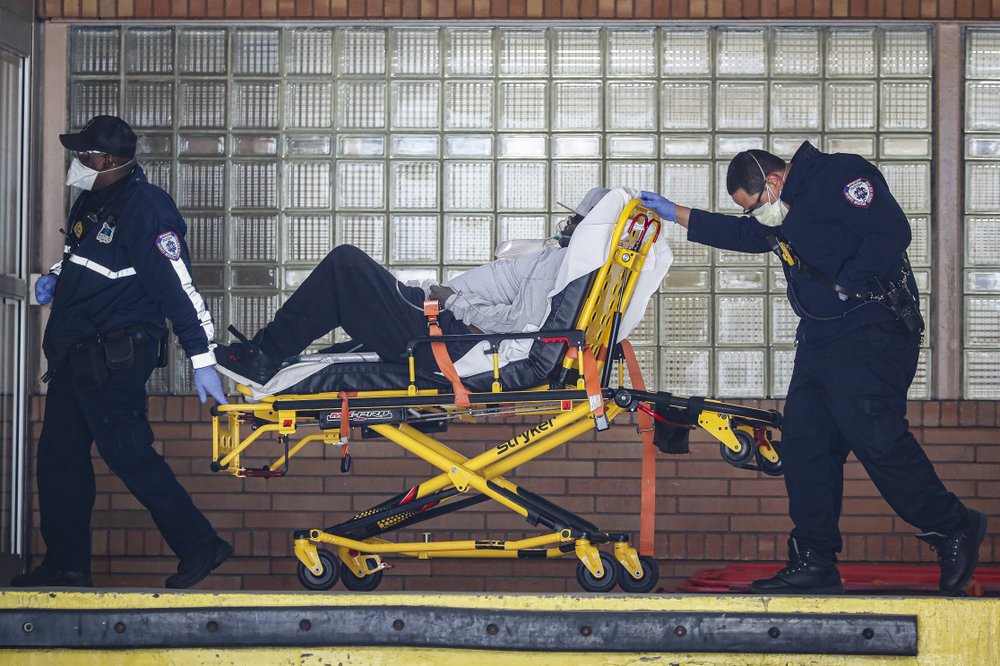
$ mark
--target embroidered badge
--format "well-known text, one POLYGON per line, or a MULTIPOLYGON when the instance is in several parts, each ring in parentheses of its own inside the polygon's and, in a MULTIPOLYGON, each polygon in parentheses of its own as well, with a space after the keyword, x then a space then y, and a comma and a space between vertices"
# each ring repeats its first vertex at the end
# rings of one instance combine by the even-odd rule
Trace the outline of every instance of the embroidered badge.
POLYGON ((160 253, 172 261, 180 260, 181 252, 180 240, 175 232, 166 232, 158 236, 156 240, 156 246, 160 253))
POLYGON ((862 208, 866 208, 870 206, 874 199, 875 194, 873 185, 867 178, 861 177, 847 184, 844 188, 843 193, 848 202, 857 207, 862 208))
POLYGON ((73 234, 79 239, 82 235, 84 229, 82 221, 77 221, 74 225, 72 229, 73 234))
POLYGON ((96 240, 106 244, 111 242, 114 234, 115 228, 108 223, 110 222, 104 222, 96 237, 96 240))

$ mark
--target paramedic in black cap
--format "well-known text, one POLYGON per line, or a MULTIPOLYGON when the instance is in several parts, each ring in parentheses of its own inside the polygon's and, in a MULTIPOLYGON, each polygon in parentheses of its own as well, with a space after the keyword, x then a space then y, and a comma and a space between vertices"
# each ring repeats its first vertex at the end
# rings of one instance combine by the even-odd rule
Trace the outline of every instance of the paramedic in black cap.
POLYGON ((908 430, 906 396, 916 370, 923 324, 918 307, 916 286, 905 252, 912 238, 909 223, 877 167, 855 154, 824 154, 805 141, 789 163, 764 150, 742 151, 729 163, 726 190, 743 212, 743 218, 677 206, 658 194, 642 192, 644 205, 687 228, 687 239, 722 249, 758 253, 774 251, 782 258, 790 303, 800 319, 796 334, 797 349, 785 406, 781 454, 792 522, 788 565, 771 578, 755 581, 749 591, 757 593, 834 593, 843 591, 835 557, 843 545, 838 526, 842 502, 844 461, 852 450, 886 501, 901 518, 923 531, 917 536, 936 549, 941 569, 939 588, 948 595, 959 592, 972 577, 986 529, 986 516, 966 506, 944 486, 918 442, 908 430))
POLYGON ((176 478, 164 459, 152 448, 154 436, 147 418, 146 383, 161 357, 169 320, 194 368, 194 384, 203 403, 208 393, 219 403, 227 402, 214 366, 212 319, 192 280, 189 254, 184 239, 186 226, 168 193, 150 184, 135 159, 136 137, 127 123, 114 116, 96 116, 78 133, 60 135, 61 143, 74 154, 66 184, 82 190, 72 206, 65 235, 64 258, 36 283, 38 302, 52 306, 42 345, 49 367, 43 427, 38 444, 37 469, 41 530, 48 552, 35 570, 15 577, 10 584, 17 587, 92 586, 90 517, 97 493, 90 450, 94 441, 105 463, 147 509, 171 549, 180 557, 178 572, 165 580, 168 588, 187 588, 199 582, 232 554, 232 546, 220 538, 176 478))

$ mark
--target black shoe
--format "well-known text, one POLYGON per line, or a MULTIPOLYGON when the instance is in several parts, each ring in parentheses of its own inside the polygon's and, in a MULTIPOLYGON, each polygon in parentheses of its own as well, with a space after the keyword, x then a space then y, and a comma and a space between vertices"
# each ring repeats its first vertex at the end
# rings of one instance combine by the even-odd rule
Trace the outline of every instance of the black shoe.
POLYGON ((932 550, 936 551, 941 570, 939 589, 946 594, 953 594, 960 591, 970 580, 978 563, 979 547, 985 537, 988 517, 977 511, 968 508, 968 520, 964 529, 951 535, 934 532, 918 534, 917 537, 931 545, 932 550))
POLYGON ((22 587, 26 588, 41 587, 94 587, 90 573, 60 570, 48 567, 44 565, 38 565, 33 571, 15 576, 10 583, 10 587, 22 587))
POLYGON ((753 593, 770 595, 779 594, 842 594, 844 590, 835 558, 810 548, 799 548, 795 539, 789 539, 789 563, 772 577, 755 581, 750 584, 749 591, 753 593))
POLYGON ((233 554, 233 547, 226 541, 216 536, 211 542, 197 552, 180 560, 178 567, 178 573, 166 578, 165 587, 172 589, 186 589, 196 584, 205 578, 233 554))
POLYGON ((282 361, 270 358, 260 347, 263 330, 257 333, 252 340, 248 339, 231 324, 228 330, 240 341, 229 345, 220 345, 215 350, 216 361, 219 372, 236 380, 241 383, 259 388, 268 382, 275 375, 282 361))

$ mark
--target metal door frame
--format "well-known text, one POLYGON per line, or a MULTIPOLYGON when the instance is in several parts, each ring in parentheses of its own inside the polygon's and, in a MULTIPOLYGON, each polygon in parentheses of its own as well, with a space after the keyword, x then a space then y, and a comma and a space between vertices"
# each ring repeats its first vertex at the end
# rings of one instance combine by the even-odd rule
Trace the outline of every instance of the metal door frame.
POLYGON ((29 307, 28 219, 33 216, 28 197, 32 180, 33 163, 31 159, 33 82, 32 75, 34 32, 33 17, 34 8, 30 2, 11 0, 0 0, 0 49, 20 59, 20 114, 22 123, 20 134, 20 152, 14 158, 20 166, 16 187, 19 198, 18 242, 19 268, 17 277, 0 276, 0 298, 18 303, 19 315, 18 329, 14 340, 6 340, 1 343, 14 346, 13 399, 12 455, 10 460, 11 516, 10 532, 0 535, 0 581, 21 570, 26 552, 27 487, 27 361, 27 338, 29 307))

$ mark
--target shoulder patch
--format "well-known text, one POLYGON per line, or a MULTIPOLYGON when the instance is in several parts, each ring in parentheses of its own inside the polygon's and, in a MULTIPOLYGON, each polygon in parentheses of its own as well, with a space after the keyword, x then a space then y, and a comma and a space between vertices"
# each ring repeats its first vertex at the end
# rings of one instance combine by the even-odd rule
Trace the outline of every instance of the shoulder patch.
POLYGON ((868 178, 862 177, 850 182, 844 186, 843 193, 848 202, 856 207, 863 208, 868 208, 873 202, 875 195, 874 187, 868 178))
POLYGON ((160 234, 156 240, 156 246, 159 252, 164 256, 173 261, 179 260, 181 256, 181 247, 179 238, 176 233, 171 231, 160 234))

